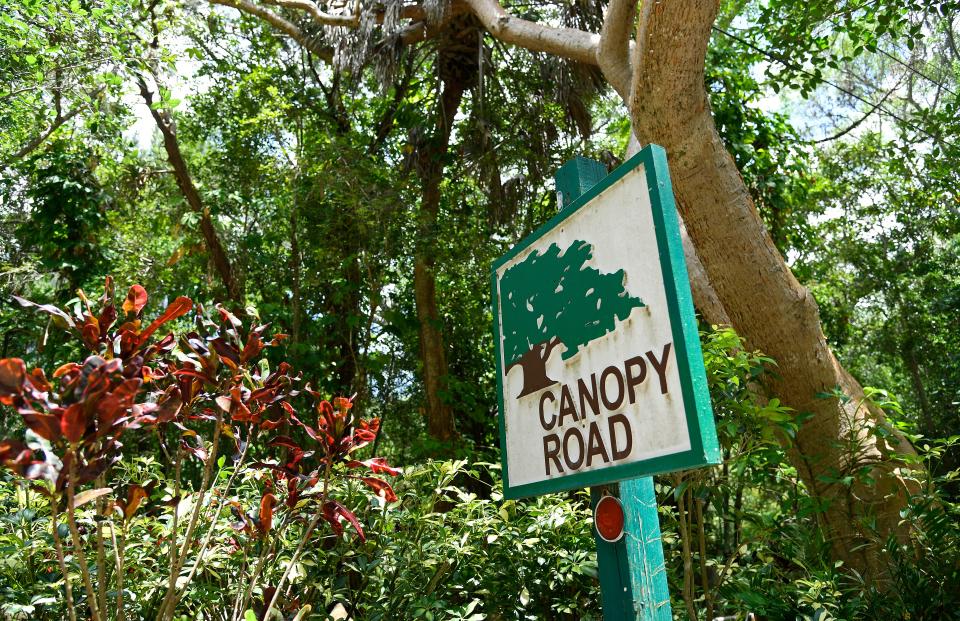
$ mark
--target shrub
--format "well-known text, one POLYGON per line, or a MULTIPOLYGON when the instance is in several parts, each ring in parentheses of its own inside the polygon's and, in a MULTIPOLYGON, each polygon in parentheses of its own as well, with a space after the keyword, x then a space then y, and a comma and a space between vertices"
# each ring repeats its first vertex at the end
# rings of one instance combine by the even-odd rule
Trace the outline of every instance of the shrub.
POLYGON ((349 397, 325 400, 283 361, 272 370, 263 352, 284 340, 281 334, 266 337, 267 325, 245 325, 222 305, 211 318, 184 296, 176 299, 150 324, 142 317, 148 294, 135 284, 118 309, 112 282, 110 278, 97 305, 83 295, 71 311, 18 299, 23 306, 37 307, 81 342, 89 355, 84 361, 63 364, 48 377, 41 368, 28 371, 22 359, 0 359, 0 405, 14 409, 27 429, 24 438, 0 441, 0 461, 24 482, 6 502, 18 508, 8 520, 16 527, 5 543, 22 546, 23 571, 15 579, 50 586, 29 600, 6 605, 7 615, 88 617, 95 620, 141 618, 172 619, 178 608, 214 610, 217 618, 240 619, 256 608, 259 618, 269 618, 274 607, 289 613, 306 612, 287 585, 308 543, 315 540, 319 523, 324 522, 339 539, 348 525, 362 543, 365 536, 361 523, 338 495, 348 481, 364 486, 385 504, 397 500, 390 484, 378 475, 399 473, 380 458, 358 459, 355 452, 375 440, 380 421, 359 418, 349 397), (226 587, 197 598, 218 571, 228 578, 226 587), (163 327, 192 314, 192 325, 179 333, 160 334, 163 327), (53 553, 40 541, 49 532, 53 553))

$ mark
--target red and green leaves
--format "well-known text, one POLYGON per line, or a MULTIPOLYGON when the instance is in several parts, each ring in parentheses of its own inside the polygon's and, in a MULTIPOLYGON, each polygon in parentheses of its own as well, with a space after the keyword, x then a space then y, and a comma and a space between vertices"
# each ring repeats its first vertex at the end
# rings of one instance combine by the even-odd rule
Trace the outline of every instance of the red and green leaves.
POLYGON ((158 318, 155 319, 144 331, 139 334, 139 341, 141 345, 158 329, 166 323, 174 320, 188 313, 193 307, 193 302, 189 298, 181 296, 175 299, 158 318))
POLYGON ((131 286, 122 307, 125 313, 129 315, 138 315, 146 304, 148 299, 148 295, 146 291, 142 286, 136 284, 131 286))
POLYGON ((26 376, 26 368, 23 360, 18 358, 9 358, 5 359, 0 359, 0 404, 9 405, 13 405, 14 400, 13 397, 18 396, 22 393, 24 383, 26 376))
POLYGON ((343 521, 349 522, 354 527, 360 540, 365 542, 366 538, 361 525, 355 515, 342 504, 334 500, 327 500, 323 505, 321 509, 324 520, 328 522, 336 535, 339 536, 343 534, 343 521))
MULTIPOLYGON (((385 503, 397 502, 397 495, 382 475, 395 476, 401 472, 381 458, 355 459, 355 452, 373 442, 380 430, 380 420, 360 418, 352 398, 323 399, 318 392, 301 386, 301 378, 286 361, 272 366, 264 358, 264 351, 281 343, 284 335, 267 335, 268 324, 245 327, 241 319, 219 305, 212 317, 200 311, 188 331, 155 337, 161 328, 195 309, 191 299, 178 296, 153 322, 144 317, 149 297, 142 285, 130 286, 122 303, 114 304, 112 281, 108 279, 105 294, 96 302, 84 296, 68 311, 19 299, 20 304, 47 312, 91 353, 84 361, 62 364, 48 379, 39 368, 30 372, 21 358, 0 359, 0 406, 11 406, 31 431, 24 442, 14 440, 0 441, 0 465, 23 477, 50 481, 42 491, 54 498, 65 493, 68 480, 75 481, 76 499, 89 501, 119 490, 108 506, 125 522, 132 520, 150 494, 146 486, 113 483, 111 467, 121 458, 120 434, 139 434, 152 426, 165 447, 213 464, 209 433, 216 428, 235 443, 234 468, 264 468, 270 472, 262 496, 244 509, 238 501, 225 499, 237 520, 234 527, 257 539, 267 539, 276 525, 308 521, 308 515, 328 523, 339 536, 349 524, 361 541, 366 537, 358 517, 335 497, 348 481, 352 488, 366 487, 385 503)), ((150 509, 163 511, 164 503, 150 509)))

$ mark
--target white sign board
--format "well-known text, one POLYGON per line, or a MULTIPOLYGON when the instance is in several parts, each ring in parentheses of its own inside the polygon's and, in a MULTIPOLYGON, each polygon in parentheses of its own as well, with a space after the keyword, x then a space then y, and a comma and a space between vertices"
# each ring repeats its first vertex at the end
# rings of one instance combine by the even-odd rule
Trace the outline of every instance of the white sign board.
POLYGON ((506 497, 527 496, 717 463, 719 453, 664 150, 651 144, 496 262, 492 274, 494 322, 497 350, 501 440, 506 497))

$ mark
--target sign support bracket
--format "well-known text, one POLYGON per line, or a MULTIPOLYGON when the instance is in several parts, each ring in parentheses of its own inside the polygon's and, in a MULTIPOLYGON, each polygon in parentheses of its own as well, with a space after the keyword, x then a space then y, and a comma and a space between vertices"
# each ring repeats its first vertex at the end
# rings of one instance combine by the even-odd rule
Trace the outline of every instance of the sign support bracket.
MULTIPOLYGON (((624 536, 614 544, 604 541, 594 529, 605 620, 670 621, 672 616, 653 477, 643 477, 622 481, 616 484, 590 488, 593 508, 604 495, 611 494, 618 496, 624 511, 624 536)), ((561 210, 608 174, 602 163, 579 157, 563 165, 555 174, 556 190, 561 210)))

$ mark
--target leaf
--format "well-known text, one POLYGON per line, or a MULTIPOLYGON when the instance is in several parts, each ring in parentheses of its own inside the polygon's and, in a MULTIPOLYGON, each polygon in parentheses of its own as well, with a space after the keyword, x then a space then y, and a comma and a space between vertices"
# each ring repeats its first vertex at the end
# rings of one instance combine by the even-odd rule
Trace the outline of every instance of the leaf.
POLYGON ((396 476, 402 474, 402 469, 389 466, 384 458, 377 457, 362 461, 353 460, 346 463, 349 468, 367 467, 375 474, 386 474, 392 476, 396 476))
POLYGON ((121 308, 127 313, 139 314, 148 301, 148 295, 145 289, 140 284, 134 284, 128 291, 126 299, 121 308))
POLYGON ((81 368, 79 364, 72 362, 71 363, 67 363, 59 367, 54 371, 53 376, 56 380, 57 379, 67 374, 78 370, 81 368))
POLYGON ((256 357, 264 349, 264 342, 257 333, 253 332, 252 331, 243 350, 240 357, 241 363, 245 363, 256 357))
POLYGON ((63 414, 60 423, 61 431, 68 442, 75 444, 79 442, 85 434, 87 423, 87 418, 80 404, 76 403, 69 406, 63 414))
POLYGON ((105 333, 113 324, 117 318, 116 310, 113 304, 107 304, 101 311, 101 313, 98 319, 98 324, 101 332, 105 333))
POLYGON ((233 401, 230 395, 220 395, 215 398, 216 404, 226 413, 230 413, 233 401))
POLYGON ((21 417, 28 428, 42 438, 51 442, 55 441, 61 437, 61 428, 60 421, 55 415, 36 412, 21 412, 21 417))
POLYGON ((133 516, 141 504, 143 500, 147 498, 147 493, 144 487, 137 485, 131 485, 127 494, 127 499, 123 507, 124 518, 128 520, 133 516))
POLYGON ((383 498, 387 503, 397 502, 398 499, 390 484, 383 480, 373 477, 359 477, 359 479, 376 492, 378 496, 383 498))
MULTIPOLYGON (((5 359, 0 359, 0 398, 6 396, 22 394, 23 385, 26 375, 26 369, 24 361, 18 358, 7 358, 5 359)), ((4 403, 10 404, 8 399, 4 403)))
POLYGON ((302 621, 307 618, 307 616, 312 610, 312 605, 306 604, 299 610, 295 616, 292 621, 302 621))
POLYGON ((76 495, 74 499, 73 507, 76 508, 88 503, 91 501, 108 494, 114 491, 109 486, 104 488, 99 488, 86 490, 76 495))
POLYGON ((41 305, 19 297, 14 295, 13 299, 19 303, 22 307, 35 307, 61 320, 63 324, 71 328, 76 328, 75 324, 72 318, 62 310, 52 305, 41 305))
POLYGON ((323 516, 333 529, 338 536, 343 533, 342 520, 345 519, 351 523, 355 529, 361 541, 366 542, 363 530, 356 516, 349 510, 337 501, 329 500, 322 507, 323 516))
POLYGON ((183 296, 179 296, 166 309, 163 314, 152 322, 139 336, 139 341, 142 343, 160 327, 164 324, 180 317, 192 310, 193 304, 191 299, 183 296))
POLYGON ((316 441, 321 441, 321 437, 315 429, 299 420, 291 411, 290 413, 290 417, 293 422, 301 426, 312 439, 316 441))
POLYGON ((278 503, 277 497, 270 493, 265 493, 261 499, 259 511, 259 521, 258 528, 263 535, 271 530, 274 508, 278 503))

